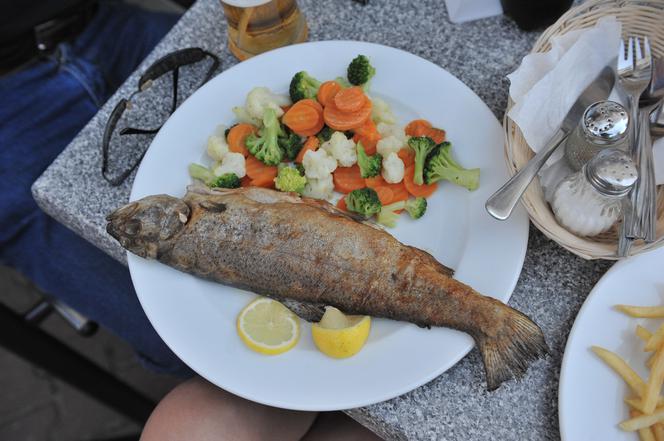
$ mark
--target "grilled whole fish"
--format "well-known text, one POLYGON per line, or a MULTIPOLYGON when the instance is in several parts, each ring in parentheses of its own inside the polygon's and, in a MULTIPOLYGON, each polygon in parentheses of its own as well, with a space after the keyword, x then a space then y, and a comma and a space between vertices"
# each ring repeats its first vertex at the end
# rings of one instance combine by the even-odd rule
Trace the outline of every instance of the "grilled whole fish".
POLYGON ((347 313, 368 315, 410 322, 423 326, 449 327, 468 333, 473 337, 483 357, 488 389, 493 390, 506 380, 524 373, 530 363, 548 352, 542 330, 525 315, 492 298, 481 295, 468 286, 454 279, 452 270, 442 265, 426 252, 402 244, 385 231, 361 221, 325 202, 260 188, 224 190, 191 187, 183 199, 162 195, 149 196, 120 208, 108 216, 107 230, 124 248, 144 258, 154 259, 187 273, 273 297, 334 306, 347 313))

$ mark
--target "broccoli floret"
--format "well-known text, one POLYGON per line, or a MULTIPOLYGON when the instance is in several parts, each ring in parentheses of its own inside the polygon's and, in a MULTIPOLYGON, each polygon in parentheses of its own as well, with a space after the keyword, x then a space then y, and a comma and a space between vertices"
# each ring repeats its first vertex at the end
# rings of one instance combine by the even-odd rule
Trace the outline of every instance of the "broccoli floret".
POLYGON ((377 153, 371 156, 367 155, 363 146, 361 142, 358 142, 356 147, 357 151, 357 163, 360 169, 362 179, 363 178, 368 178, 377 176, 381 170, 382 159, 382 155, 377 153))
POLYGON ((226 173, 216 178, 210 183, 210 187, 227 188, 239 188, 241 185, 241 181, 235 173, 226 173))
POLYGON ((293 103, 306 98, 315 98, 319 89, 321 82, 312 77, 305 71, 300 71, 294 75, 291 81, 289 89, 290 97, 293 103))
POLYGON ((215 176, 211 170, 199 164, 193 163, 189 165, 189 173, 192 178, 199 180, 203 182, 210 187, 229 188, 236 188, 240 187, 240 180, 235 173, 226 173, 219 177, 215 176))
POLYGON ((199 164, 191 163, 188 168, 189 173, 192 178, 199 180, 203 182, 207 185, 209 185, 215 180, 215 176, 210 169, 199 164))
POLYGON ((279 122, 274 109, 269 108, 265 110, 263 118, 263 127, 260 131, 258 136, 252 133, 246 139, 245 144, 250 153, 263 163, 274 166, 279 164, 283 160, 284 153, 279 145, 278 138, 281 136, 285 136, 285 132, 282 128, 279 122))
POLYGON ((352 85, 346 78, 342 77, 338 77, 333 81, 335 81, 343 88, 347 88, 352 87, 352 85))
POLYGON ((375 75, 375 68, 370 63, 369 58, 363 55, 359 55, 354 59, 352 60, 347 69, 347 77, 349 82, 354 85, 360 86, 365 84, 375 75))
POLYGON ((431 184, 443 179, 461 186, 471 191, 477 189, 479 185, 480 168, 470 169, 465 169, 452 158, 451 151, 451 144, 448 142, 443 142, 434 149, 429 155, 425 164, 424 171, 425 183, 431 184))
POLYGON ((334 132, 334 130, 329 127, 330 126, 324 125, 325 126, 321 129, 317 135, 320 144, 329 140, 334 132))
POLYGON ((429 154, 435 147, 435 143, 430 137, 413 137, 408 140, 408 144, 415 153, 414 165, 415 164, 413 180, 414 184, 418 185, 422 185, 424 182, 423 176, 424 164, 429 154))
POLYGON ((284 128, 284 136, 280 136, 278 139, 278 143, 283 152, 285 157, 291 161, 295 159, 302 148, 303 144, 302 139, 296 134, 291 131, 287 128, 284 128))
POLYGON ((296 168, 290 167, 285 167, 279 170, 277 177, 275 179, 275 186, 278 190, 286 192, 296 192, 301 194, 307 181, 306 177, 302 176, 296 168))
POLYGON ((405 201, 399 201, 388 205, 383 206, 377 216, 377 222, 381 224, 391 228, 395 227, 398 219, 400 215, 397 211, 404 209, 406 204, 405 201))
POLYGON ((382 205, 375 190, 371 188, 363 188, 361 189, 354 190, 345 196, 345 200, 348 210, 359 214, 367 218, 371 217, 371 216, 380 212, 382 205))
POLYGON ((426 211, 427 207, 427 200, 423 197, 417 197, 417 198, 409 200, 405 203, 405 207, 404 207, 409 214, 413 219, 418 219, 423 216, 426 211))
POLYGON ((296 163, 298 164, 295 164, 295 169, 299 172, 301 176, 305 176, 305 170, 304 166, 300 163, 296 163))

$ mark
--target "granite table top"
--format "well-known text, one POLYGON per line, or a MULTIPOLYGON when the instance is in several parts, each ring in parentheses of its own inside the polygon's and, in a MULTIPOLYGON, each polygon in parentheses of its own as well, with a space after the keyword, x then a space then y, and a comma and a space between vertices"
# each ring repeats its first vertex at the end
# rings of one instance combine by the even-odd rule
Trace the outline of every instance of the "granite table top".
MULTIPOLYGON (((347 410, 348 414, 386 439, 413 440, 559 440, 557 404, 560 367, 566 339, 579 308, 592 287, 610 266, 609 262, 584 260, 569 253, 531 226, 525 264, 509 304, 533 318, 543 329, 551 350, 550 356, 535 363, 521 380, 508 382, 490 394, 485 388, 483 369, 479 353, 474 349, 455 366, 426 385, 394 399, 362 408, 347 410)), ((502 16, 461 24, 450 23, 443 1, 437 0, 372 0, 367 7, 348 0, 298 0, 310 26, 310 41, 348 39, 380 43, 409 51, 443 67, 469 86, 500 119, 506 106, 508 85, 505 76, 517 67, 521 59, 531 48, 539 33, 520 31, 513 22, 502 16)), ((120 186, 112 187, 101 178, 101 141, 106 121, 117 101, 135 91, 140 73, 158 58, 176 49, 192 46, 202 47, 221 57, 220 71, 238 62, 227 49, 226 24, 217 0, 199 0, 185 14, 171 31, 34 184, 32 189, 35 200, 47 213, 121 262, 126 263, 125 251, 105 232, 105 215, 128 200, 133 176, 120 186)), ((156 93, 140 98, 132 112, 149 125, 154 113, 141 113, 138 108, 164 108, 158 91, 169 86, 168 78, 155 85, 156 93)), ((118 165, 130 160, 149 144, 149 138, 134 140, 136 145, 130 152, 117 151, 118 165)), ((193 90, 195 81, 184 79, 181 90, 193 90)))

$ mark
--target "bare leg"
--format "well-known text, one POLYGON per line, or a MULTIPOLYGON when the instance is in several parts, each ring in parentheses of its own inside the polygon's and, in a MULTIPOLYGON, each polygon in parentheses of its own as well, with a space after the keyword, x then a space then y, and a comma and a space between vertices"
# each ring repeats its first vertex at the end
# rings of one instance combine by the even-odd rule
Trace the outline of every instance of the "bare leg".
POLYGON ((227 441, 300 440, 310 427, 316 416, 316 412, 302 412, 285 410, 261 405, 241 398, 224 391, 202 379, 196 378, 179 385, 162 400, 153 412, 145 426, 140 441, 227 441))
POLYGON ((347 441, 382 441, 382 439, 366 428, 348 416, 341 412, 320 412, 310 430, 306 434, 301 441, 336 441, 340 440, 347 441))

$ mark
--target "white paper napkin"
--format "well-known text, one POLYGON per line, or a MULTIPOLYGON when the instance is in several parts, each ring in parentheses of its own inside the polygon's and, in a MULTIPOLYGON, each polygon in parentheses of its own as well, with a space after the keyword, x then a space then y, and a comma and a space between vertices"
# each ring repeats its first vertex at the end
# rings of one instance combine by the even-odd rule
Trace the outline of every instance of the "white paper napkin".
POLYGON ((445 0, 449 19, 454 23, 461 23, 502 14, 503 10, 501 5, 500 0, 445 0))
MULTIPOLYGON (((594 27, 569 32, 551 39, 551 50, 547 52, 530 54, 525 57, 517 70, 508 76, 511 83, 509 93, 515 104, 507 115, 518 125, 531 148, 536 152, 541 149, 560 126, 565 116, 577 98, 603 67, 615 62, 621 34, 621 23, 613 16, 608 16, 600 19, 594 27)), ((664 184, 664 139, 656 141, 654 153, 656 178, 658 184, 664 184)), ((547 168, 562 158, 564 148, 560 147, 547 162, 547 168)), ((551 186, 556 180, 551 176, 545 176, 547 170, 543 170, 542 180, 551 186)), ((615 90, 610 98, 619 101, 615 90)), ((550 170, 555 175, 559 177, 561 170, 550 170)))

